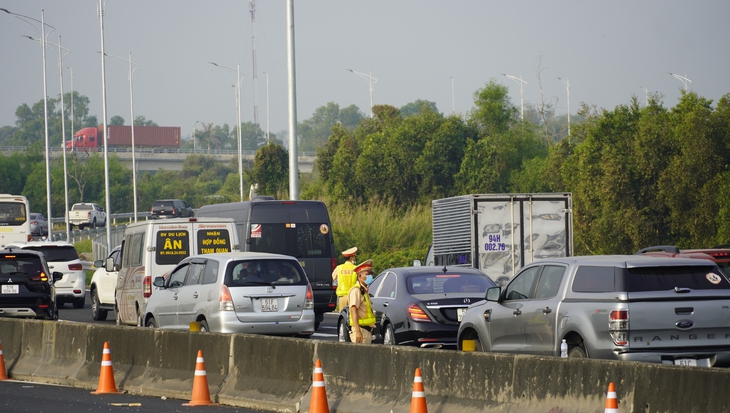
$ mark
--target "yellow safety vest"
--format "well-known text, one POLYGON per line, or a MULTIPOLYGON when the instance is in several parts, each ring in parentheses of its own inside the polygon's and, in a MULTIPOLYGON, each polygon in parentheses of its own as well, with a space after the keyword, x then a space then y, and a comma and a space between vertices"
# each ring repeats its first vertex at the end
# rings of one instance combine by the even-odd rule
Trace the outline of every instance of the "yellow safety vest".
MULTIPOLYGON (((370 326, 376 324, 376 318, 372 309, 371 303, 369 298, 369 294, 363 294, 364 299, 366 304, 366 313, 365 317, 357 319, 360 326, 370 326)), ((353 324, 352 315, 352 311, 350 311, 349 316, 349 323, 351 327, 353 324)), ((359 288, 361 287, 357 284, 351 289, 359 288)))
POLYGON ((336 291, 336 295, 340 297, 347 296, 350 290, 355 284, 357 280, 357 275, 354 271, 356 267, 352 262, 346 260, 346 262, 336 267, 335 271, 337 272, 337 281, 338 283, 336 291))

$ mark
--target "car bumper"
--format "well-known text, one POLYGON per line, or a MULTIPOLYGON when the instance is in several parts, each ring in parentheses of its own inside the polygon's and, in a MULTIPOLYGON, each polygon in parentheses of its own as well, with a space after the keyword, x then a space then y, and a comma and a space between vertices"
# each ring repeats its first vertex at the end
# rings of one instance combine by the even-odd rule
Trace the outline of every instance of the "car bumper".
POLYGON ((81 271, 76 273, 71 273, 65 274, 63 278, 55 283, 56 296, 60 298, 78 298, 85 297, 86 292, 85 279, 85 274, 81 271))
POLYGON ((48 308, 40 308, 36 306, 27 306, 25 307, 0 307, 0 316, 4 317, 25 318, 40 318, 51 319, 50 313, 48 308))
POLYGON ((207 321, 211 332, 228 333, 271 334, 269 335, 311 335, 314 331, 315 315, 313 310, 305 310, 299 319, 293 320, 289 322, 268 322, 264 321, 258 322, 241 322, 233 311, 222 311, 212 315, 207 321))
POLYGON ((711 367, 714 366, 730 366, 730 349, 725 348, 716 350, 708 349, 697 350, 687 349, 680 351, 675 350, 669 351, 652 351, 628 352, 620 350, 613 351, 613 358, 624 361, 634 361, 647 362, 661 364, 678 364, 677 360, 695 360, 697 366, 711 367))
POLYGON ((330 289, 313 289, 314 301, 314 310, 315 314, 321 314, 334 311, 337 305, 337 298, 334 290, 330 289))
POLYGON ((396 338, 399 345, 405 345, 414 346, 422 348, 438 348, 457 349, 457 341, 458 325, 444 325, 436 323, 418 323, 412 322, 407 324, 407 330, 403 331, 396 331, 396 338))

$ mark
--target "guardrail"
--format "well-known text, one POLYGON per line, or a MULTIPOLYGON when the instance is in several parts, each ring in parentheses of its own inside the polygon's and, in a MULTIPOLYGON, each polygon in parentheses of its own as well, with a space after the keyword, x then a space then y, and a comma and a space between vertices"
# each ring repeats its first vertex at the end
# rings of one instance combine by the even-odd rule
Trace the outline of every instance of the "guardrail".
MULTIPOLYGON (((173 153, 184 154, 207 155, 238 155, 238 150, 209 149, 203 149, 161 148, 153 148, 135 147, 135 153, 173 153)), ((18 152, 25 152, 30 147, 22 146, 0 146, 0 152, 7 154, 18 152)), ((108 153, 132 153, 131 148, 125 147, 108 147, 108 153)), ((103 153, 103 147, 98 148, 77 148, 78 151, 103 153)), ((51 147, 51 154, 59 156, 63 154, 63 148, 51 147)), ((316 156, 316 152, 310 151, 298 152, 298 156, 316 156)), ((243 150, 241 155, 248 156, 254 156, 257 151, 251 150, 243 150)))

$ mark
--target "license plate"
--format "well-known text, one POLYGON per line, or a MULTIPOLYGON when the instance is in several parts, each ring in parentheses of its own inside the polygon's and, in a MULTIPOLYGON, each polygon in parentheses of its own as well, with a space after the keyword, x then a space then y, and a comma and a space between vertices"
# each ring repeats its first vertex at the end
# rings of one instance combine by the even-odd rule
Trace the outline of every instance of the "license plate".
POLYGON ((457 308, 457 316, 459 323, 462 319, 464 314, 465 314, 466 310, 466 308, 457 308))
POLYGON ((275 298, 262 298, 261 301, 261 311, 264 312, 274 312, 278 311, 278 300, 275 298))
POLYGON ((1 293, 4 294, 18 294, 19 290, 18 285, 2 285, 2 288, 1 293))
POLYGON ((674 362, 675 365, 690 366, 697 366, 697 360, 695 359, 676 359, 674 362))

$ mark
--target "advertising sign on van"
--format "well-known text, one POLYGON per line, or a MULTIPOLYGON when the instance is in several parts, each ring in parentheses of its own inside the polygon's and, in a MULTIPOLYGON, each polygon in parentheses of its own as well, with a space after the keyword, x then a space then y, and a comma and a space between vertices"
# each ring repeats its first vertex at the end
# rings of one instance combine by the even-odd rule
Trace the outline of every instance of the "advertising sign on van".
POLYGON ((231 251, 230 242, 230 238, 228 230, 222 229, 200 229, 197 234, 198 244, 198 252, 203 254, 229 252, 231 251))
POLYGON ((174 265, 181 261, 184 258, 190 255, 189 240, 189 232, 186 230, 177 230, 175 231, 161 231, 157 232, 156 249, 156 264, 167 265, 165 264, 174 265))
POLYGON ((261 224, 252 224, 251 227, 251 232, 250 237, 253 238, 261 238, 262 236, 262 228, 261 224))

